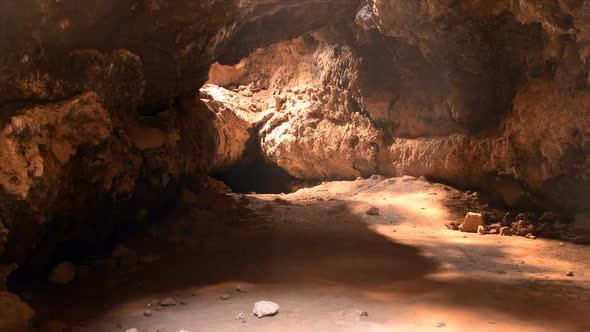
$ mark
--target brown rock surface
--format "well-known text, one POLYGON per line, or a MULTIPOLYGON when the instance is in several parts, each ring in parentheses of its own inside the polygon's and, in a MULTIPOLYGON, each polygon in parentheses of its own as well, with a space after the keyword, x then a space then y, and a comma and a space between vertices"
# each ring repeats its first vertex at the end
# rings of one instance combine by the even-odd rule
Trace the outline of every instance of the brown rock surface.
POLYGON ((459 226, 459 230, 462 232, 469 232, 474 233, 479 232, 479 227, 485 227, 485 225, 482 214, 480 213, 469 212, 466 215, 463 223, 459 226))
POLYGON ((0 291, 0 331, 21 332, 27 332, 31 331, 33 324, 34 312, 28 305, 21 301, 17 295, 4 291, 0 291))

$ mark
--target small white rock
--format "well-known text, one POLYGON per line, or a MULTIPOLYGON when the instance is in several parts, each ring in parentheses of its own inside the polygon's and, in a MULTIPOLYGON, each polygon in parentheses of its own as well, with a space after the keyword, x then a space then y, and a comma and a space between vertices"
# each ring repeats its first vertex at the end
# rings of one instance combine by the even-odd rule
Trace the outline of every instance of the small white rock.
POLYGON ((279 311, 280 308, 278 304, 270 301, 259 301, 254 304, 253 309, 253 314, 259 318, 276 315, 279 311))

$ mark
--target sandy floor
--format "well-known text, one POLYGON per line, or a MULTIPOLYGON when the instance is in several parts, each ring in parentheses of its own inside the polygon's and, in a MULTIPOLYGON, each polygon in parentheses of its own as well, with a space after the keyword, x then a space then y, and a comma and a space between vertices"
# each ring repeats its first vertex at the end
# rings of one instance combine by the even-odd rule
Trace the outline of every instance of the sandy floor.
MULTIPOLYGON (((90 274, 65 287, 42 285, 33 291, 33 302, 41 319, 57 319, 75 325, 74 331, 123 331, 136 327, 140 332, 211 331, 573 331, 590 331, 590 248, 550 240, 470 234, 447 230, 444 225, 451 217, 446 207, 447 193, 442 186, 409 178, 397 178, 328 183, 287 195, 248 195, 248 204, 219 216, 198 207, 198 197, 192 197, 169 218, 176 220, 169 228, 155 228, 146 236, 129 243, 140 255, 157 254, 160 259, 153 263, 140 265, 131 271, 119 269, 106 275, 91 270, 90 274), (259 300, 271 300, 281 305, 280 313, 274 317, 258 319, 252 315, 252 304, 259 300), (161 307, 155 303, 166 296, 179 302, 175 306, 161 307), (380 208, 380 216, 370 216, 365 213, 370 206, 380 208), (233 319, 240 313, 246 313, 246 322, 233 319), (232 295, 227 301, 218 298, 224 293, 232 295), (152 317, 143 317, 146 309, 152 310, 152 317), (236 292, 237 285, 245 288, 245 293, 236 292), (573 278, 564 274, 574 270, 573 278), (369 316, 358 316, 364 310, 369 316)), ((211 204, 224 206, 231 196, 211 204)))

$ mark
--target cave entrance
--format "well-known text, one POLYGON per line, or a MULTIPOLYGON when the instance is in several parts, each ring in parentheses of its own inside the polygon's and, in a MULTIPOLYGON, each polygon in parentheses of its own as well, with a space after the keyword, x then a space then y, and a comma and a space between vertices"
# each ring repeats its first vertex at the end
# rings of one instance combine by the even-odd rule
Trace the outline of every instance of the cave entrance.
POLYGON ((259 128, 252 128, 250 131, 250 137, 248 141, 242 158, 232 165, 213 174, 213 177, 222 181, 235 192, 240 193, 254 193, 269 194, 288 193, 292 191, 297 183, 297 179, 291 176, 284 170, 274 163, 267 161, 262 152, 258 131, 259 128))

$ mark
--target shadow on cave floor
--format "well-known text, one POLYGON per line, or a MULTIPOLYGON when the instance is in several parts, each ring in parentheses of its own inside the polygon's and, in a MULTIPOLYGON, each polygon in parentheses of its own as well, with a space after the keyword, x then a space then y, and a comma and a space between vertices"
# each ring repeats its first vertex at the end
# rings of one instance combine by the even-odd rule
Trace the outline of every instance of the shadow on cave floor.
POLYGON ((89 276, 64 287, 40 285, 33 289, 32 303, 42 320, 51 319, 65 320, 79 326, 78 331, 123 331, 133 327, 141 331, 243 331, 292 331, 423 331, 436 330, 442 321, 448 330, 465 331, 589 331, 590 318, 586 315, 590 297, 587 254, 575 246, 549 250, 553 242, 471 235, 443 230, 437 225, 444 219, 439 196, 425 196, 423 185, 403 189, 407 195, 376 189, 366 179, 367 186, 359 185, 345 189, 346 182, 305 189, 290 195, 266 195, 198 197, 189 195, 168 220, 127 245, 142 255, 159 255, 159 261, 128 270, 120 266, 112 271, 91 270, 89 276), (276 317, 258 320, 250 314, 253 302, 265 299, 281 304, 281 312, 276 317), (567 279, 560 270, 563 260, 575 261, 577 280, 567 279), (179 304, 170 308, 155 305, 157 299, 174 297, 179 304), (376 205, 382 210, 380 216, 366 216, 366 207, 376 205), (246 323, 241 323, 233 318, 240 312, 246 313, 246 323), (367 310, 369 317, 359 317, 355 309, 367 310), (228 292, 232 298, 223 302, 218 296, 228 292), (149 307, 153 312, 151 317, 144 317, 142 313, 149 307), (246 289, 246 293, 235 292, 238 284, 246 289))

